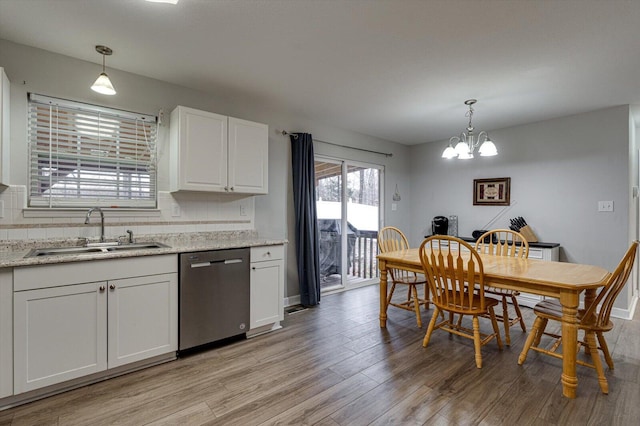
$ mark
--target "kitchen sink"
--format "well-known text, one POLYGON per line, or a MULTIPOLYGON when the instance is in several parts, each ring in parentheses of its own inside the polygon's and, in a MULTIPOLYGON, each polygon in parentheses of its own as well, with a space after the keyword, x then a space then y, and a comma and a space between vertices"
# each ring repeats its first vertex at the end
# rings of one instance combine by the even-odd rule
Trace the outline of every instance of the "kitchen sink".
POLYGON ((90 246, 62 247, 58 247, 36 248, 31 250, 24 258, 60 255, 67 255, 90 254, 117 252, 131 250, 156 249, 169 247, 161 243, 153 242, 141 243, 121 244, 117 245, 113 244, 90 246))

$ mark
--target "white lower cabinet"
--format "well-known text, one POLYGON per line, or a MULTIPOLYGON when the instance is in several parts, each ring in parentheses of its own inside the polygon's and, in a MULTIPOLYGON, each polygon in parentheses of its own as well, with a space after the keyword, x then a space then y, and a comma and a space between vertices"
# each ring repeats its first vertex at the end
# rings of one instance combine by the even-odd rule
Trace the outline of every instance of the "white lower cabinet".
POLYGON ((177 350, 177 329, 178 325, 177 314, 177 274, 171 274, 156 275, 109 281, 108 310, 108 368, 112 368, 177 350))
POLYGON ((13 394, 13 274, 11 269, 4 268, 0 270, 0 398, 4 398, 13 394))
POLYGON ((251 252, 250 302, 250 330, 272 325, 272 329, 281 327, 279 323, 284 317, 284 245, 279 245, 270 246, 252 247, 251 252))
POLYGON ((74 379, 156 356, 177 351, 177 311, 178 307, 177 260, 176 255, 168 255, 89 262, 61 265, 46 265, 14 269, 14 375, 14 393, 17 394, 74 379), (86 282, 94 277, 96 281, 86 282))
POLYGON ((14 352, 15 356, 14 367, 15 377, 14 390, 17 394, 101 371, 107 369, 107 314, 106 282, 99 282, 18 292, 14 296, 15 313, 14 318, 15 340, 14 352))

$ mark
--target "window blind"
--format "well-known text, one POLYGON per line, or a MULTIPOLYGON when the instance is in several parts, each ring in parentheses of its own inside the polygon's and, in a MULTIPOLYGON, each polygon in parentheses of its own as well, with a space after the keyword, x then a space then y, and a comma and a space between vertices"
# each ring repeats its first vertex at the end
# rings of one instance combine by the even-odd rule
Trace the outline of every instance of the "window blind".
POLYGON ((29 93, 28 127, 29 131, 29 207, 119 207, 154 208, 156 204, 156 121, 155 117, 38 95, 29 93))

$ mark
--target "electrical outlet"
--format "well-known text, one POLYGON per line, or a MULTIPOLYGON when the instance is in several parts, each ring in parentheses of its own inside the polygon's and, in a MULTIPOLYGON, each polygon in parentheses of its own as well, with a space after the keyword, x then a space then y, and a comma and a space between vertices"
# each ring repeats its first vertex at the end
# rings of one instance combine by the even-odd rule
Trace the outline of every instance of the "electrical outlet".
POLYGON ((246 216, 246 209, 244 205, 242 204, 240 204, 240 212, 240 216, 246 216))
POLYGON ((171 207, 171 213, 172 217, 179 217, 181 214, 180 205, 176 203, 173 203, 171 207))
POLYGON ((598 211, 601 212, 613 212, 614 210, 614 202, 612 201, 599 201, 598 204, 598 211))
POLYGON ((397 203, 392 203, 391 206, 391 210, 393 211, 397 211, 397 203))
POLYGON ((4 200, 0 200, 0 218, 4 218, 4 200))

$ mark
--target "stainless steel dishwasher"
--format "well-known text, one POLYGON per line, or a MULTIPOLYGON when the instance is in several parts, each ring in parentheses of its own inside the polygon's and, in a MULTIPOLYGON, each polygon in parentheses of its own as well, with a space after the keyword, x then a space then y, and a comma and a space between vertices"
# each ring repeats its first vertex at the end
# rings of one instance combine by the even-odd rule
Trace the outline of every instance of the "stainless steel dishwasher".
POLYGON ((250 252, 249 248, 186 253, 180 255, 180 304, 179 347, 180 351, 246 333, 248 329, 250 316, 249 308, 250 300, 250 270, 249 266, 250 252))

